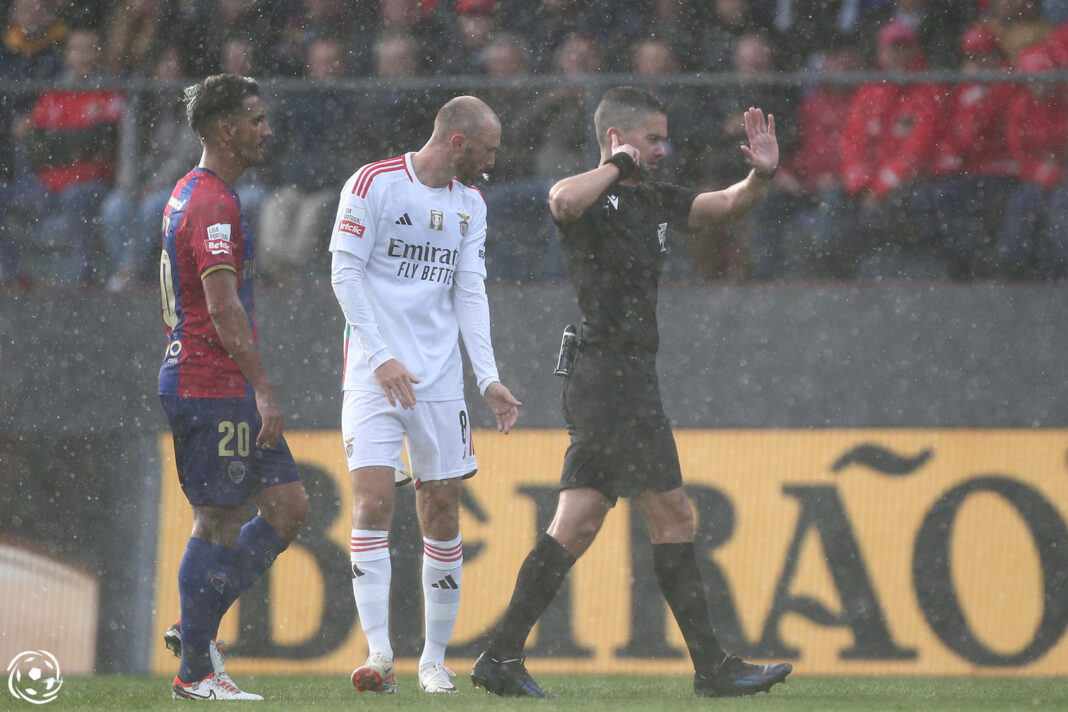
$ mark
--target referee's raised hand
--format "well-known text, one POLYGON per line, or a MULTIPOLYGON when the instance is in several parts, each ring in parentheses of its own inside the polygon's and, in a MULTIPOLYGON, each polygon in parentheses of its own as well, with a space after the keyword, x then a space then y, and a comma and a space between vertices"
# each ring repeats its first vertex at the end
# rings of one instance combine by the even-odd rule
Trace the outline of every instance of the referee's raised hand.
POLYGON ((741 149, 753 169, 760 173, 773 173, 779 164, 779 149, 775 132, 775 121, 773 115, 768 114, 766 121, 763 111, 758 108, 751 107, 744 113, 744 123, 749 145, 740 145, 741 149))

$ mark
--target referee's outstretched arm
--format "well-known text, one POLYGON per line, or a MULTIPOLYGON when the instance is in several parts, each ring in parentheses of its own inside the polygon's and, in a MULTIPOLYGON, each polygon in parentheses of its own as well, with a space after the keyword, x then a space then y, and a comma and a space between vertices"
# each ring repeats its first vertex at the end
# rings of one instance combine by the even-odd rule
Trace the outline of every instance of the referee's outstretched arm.
POLYGON ((779 151, 776 137, 774 116, 769 114, 765 119, 762 109, 750 107, 745 113, 744 118, 749 145, 741 145, 740 148, 753 168, 746 178, 722 190, 701 193, 694 199, 689 215, 688 224, 692 229, 730 221, 744 216, 760 202, 770 186, 779 162, 779 151))

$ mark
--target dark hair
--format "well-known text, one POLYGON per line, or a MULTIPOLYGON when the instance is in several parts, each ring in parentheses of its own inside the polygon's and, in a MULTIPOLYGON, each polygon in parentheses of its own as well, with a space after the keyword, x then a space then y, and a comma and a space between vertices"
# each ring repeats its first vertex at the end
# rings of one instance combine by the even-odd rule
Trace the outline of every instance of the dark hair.
POLYGON ((209 137, 212 125, 222 119, 231 117, 243 108, 243 103, 249 96, 259 96, 259 85, 254 79, 230 74, 220 74, 207 77, 203 82, 186 88, 184 94, 187 117, 192 128, 202 141, 209 137))
POLYGON ((648 91, 632 86, 621 86, 608 89, 603 96, 595 111, 594 122, 598 140, 603 145, 607 140, 606 131, 614 125, 624 129, 631 129, 649 113, 667 114, 665 105, 648 91))

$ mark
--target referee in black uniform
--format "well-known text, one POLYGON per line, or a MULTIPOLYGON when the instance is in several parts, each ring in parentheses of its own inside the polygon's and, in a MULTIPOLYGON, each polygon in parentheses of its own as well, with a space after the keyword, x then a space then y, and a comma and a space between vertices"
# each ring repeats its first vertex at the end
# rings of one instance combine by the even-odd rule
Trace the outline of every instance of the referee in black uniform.
POLYGON ((725 653, 714 636, 694 551, 694 523, 689 499, 685 493, 675 442, 662 406, 655 368, 659 340, 656 313, 659 278, 666 250, 665 237, 669 227, 697 228, 745 216, 764 196, 780 160, 773 116, 751 107, 744 116, 749 145, 740 147, 753 169, 745 179, 719 191, 701 193, 650 179, 665 154, 667 123, 665 106, 648 92, 631 86, 608 89, 593 116, 603 161, 598 168, 561 180, 550 189, 549 201, 570 280, 575 288, 583 317, 580 345, 564 389, 564 413, 571 441, 564 460, 561 489, 554 520, 521 566, 511 601, 489 647, 477 660, 471 675, 475 685, 502 696, 551 697, 526 673, 522 653, 528 633, 554 596, 571 566, 588 549, 618 497, 629 497, 642 514, 651 537, 656 579, 682 632, 695 667, 694 690, 698 696, 733 696, 765 691, 789 675, 791 664, 753 665, 725 653))

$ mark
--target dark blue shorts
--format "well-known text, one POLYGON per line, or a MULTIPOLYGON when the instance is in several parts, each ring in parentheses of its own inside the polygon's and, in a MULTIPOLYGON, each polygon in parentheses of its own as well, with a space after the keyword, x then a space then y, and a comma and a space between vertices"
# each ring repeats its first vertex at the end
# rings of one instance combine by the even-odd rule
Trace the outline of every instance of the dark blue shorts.
POLYGON ((261 426, 261 420, 253 398, 187 398, 171 396, 160 396, 171 425, 178 475, 183 491, 192 506, 235 506, 243 504, 266 488, 300 480, 299 474, 292 455, 284 438, 272 449, 259 448, 255 442, 261 426))

